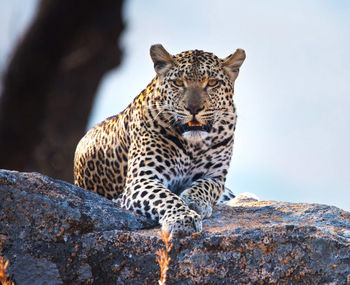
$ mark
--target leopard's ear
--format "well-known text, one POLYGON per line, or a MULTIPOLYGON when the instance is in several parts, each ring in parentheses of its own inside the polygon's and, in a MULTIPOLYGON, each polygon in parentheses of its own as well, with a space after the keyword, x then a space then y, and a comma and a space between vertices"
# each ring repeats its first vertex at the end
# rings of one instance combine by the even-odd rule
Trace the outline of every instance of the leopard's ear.
POLYGON ((224 69, 230 77, 233 82, 237 77, 239 72, 239 70, 244 61, 246 57, 245 51, 242 49, 237 49, 234 54, 233 54, 229 56, 223 60, 223 67, 224 69))
POLYGON ((154 68, 157 74, 160 75, 165 75, 166 73, 174 63, 173 58, 164 48, 161 44, 155 44, 157 45, 152 45, 150 49, 150 54, 152 59, 154 63, 154 68))

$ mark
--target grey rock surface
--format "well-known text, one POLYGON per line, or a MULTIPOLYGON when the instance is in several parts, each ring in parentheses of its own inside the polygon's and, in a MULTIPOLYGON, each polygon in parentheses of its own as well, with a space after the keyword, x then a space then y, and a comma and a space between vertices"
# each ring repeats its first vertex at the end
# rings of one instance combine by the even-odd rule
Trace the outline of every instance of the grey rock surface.
MULTIPOLYGON (((160 238, 160 228, 151 221, 119 208, 111 201, 62 181, 52 179, 37 173, 22 173, 3 170, 0 174, 0 253, 10 261, 8 270, 16 284, 157 284, 160 272, 156 259, 155 251, 165 247, 160 238)), ((204 221, 203 232, 184 238, 174 240, 168 274, 167 284, 350 284, 350 213, 332 206, 313 204, 299 204, 265 201, 239 200, 229 205, 215 206, 212 217, 204 221)))

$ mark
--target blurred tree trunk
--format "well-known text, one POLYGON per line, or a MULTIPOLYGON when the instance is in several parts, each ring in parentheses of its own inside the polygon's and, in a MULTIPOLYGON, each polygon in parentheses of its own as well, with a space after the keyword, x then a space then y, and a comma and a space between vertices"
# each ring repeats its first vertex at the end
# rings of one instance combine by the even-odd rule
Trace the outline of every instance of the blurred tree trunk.
POLYGON ((0 168, 13 169, 23 171, 37 171, 53 177, 72 182, 72 169, 75 146, 84 133, 97 89, 103 75, 109 70, 118 66, 121 60, 121 51, 119 47, 119 39, 124 27, 122 19, 122 0, 42 0, 39 5, 37 15, 23 39, 18 45, 3 78, 3 90, 0 99, 0 168))

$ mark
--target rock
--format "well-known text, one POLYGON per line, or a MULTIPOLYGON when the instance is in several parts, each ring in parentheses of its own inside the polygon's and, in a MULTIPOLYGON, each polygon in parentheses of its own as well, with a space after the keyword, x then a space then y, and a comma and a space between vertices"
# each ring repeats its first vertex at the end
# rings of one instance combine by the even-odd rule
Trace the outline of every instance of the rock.
MULTIPOLYGON (((160 227, 144 218, 118 208, 115 204, 99 196, 59 180, 55 180, 36 173, 22 173, 4 170, 0 172, 0 253, 10 261, 8 272, 17 284, 157 284, 160 272, 156 259, 155 251, 165 247, 159 236, 160 227)), ((167 279, 168 284, 350 284, 350 213, 331 206, 315 204, 299 204, 265 201, 255 201, 251 199, 237 199, 230 205, 221 205, 214 208, 212 217, 204 221, 203 232, 185 238, 174 240, 167 279)))

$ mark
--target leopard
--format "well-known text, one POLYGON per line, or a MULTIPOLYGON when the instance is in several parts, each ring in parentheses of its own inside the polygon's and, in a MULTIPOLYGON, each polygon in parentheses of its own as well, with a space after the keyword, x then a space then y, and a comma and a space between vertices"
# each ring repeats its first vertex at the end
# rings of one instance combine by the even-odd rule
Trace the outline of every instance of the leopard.
POLYGON ((90 129, 78 143, 74 158, 74 183, 80 187, 103 196, 118 203, 123 208, 153 220, 172 236, 180 237, 202 231, 203 219, 210 217, 215 204, 234 197, 233 192, 224 186, 232 156, 237 116, 235 105, 233 100, 235 80, 246 57, 245 51, 239 48, 232 54, 224 58, 219 58, 215 54, 199 50, 188 50, 172 56, 160 43, 150 46, 150 55, 154 65, 155 76, 151 82, 132 102, 124 111, 103 121, 90 129))

